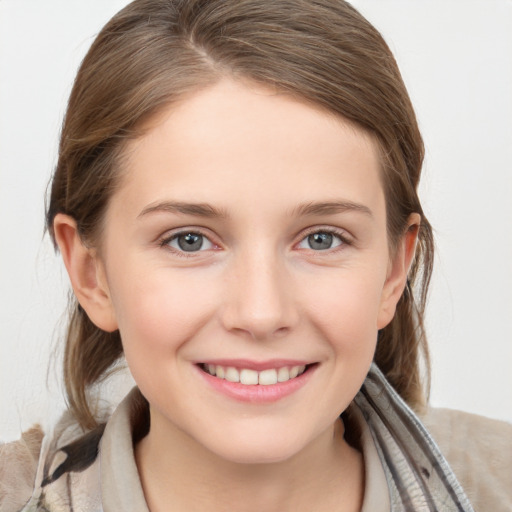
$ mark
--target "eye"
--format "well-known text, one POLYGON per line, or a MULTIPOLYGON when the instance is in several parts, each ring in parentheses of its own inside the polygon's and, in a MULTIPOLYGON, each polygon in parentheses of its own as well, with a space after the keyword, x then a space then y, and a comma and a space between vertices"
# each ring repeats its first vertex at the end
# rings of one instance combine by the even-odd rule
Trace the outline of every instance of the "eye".
POLYGON ((183 232, 174 235, 170 238, 164 241, 163 245, 167 245, 176 250, 182 252, 197 252, 207 250, 214 248, 214 244, 205 236, 199 233, 193 232, 183 232))
POLYGON ((331 249, 341 245, 346 242, 341 236, 336 234, 332 232, 324 231, 316 231, 318 232, 311 233, 303 239, 301 241, 298 246, 298 248, 303 249, 309 249, 317 251, 321 251, 331 249))

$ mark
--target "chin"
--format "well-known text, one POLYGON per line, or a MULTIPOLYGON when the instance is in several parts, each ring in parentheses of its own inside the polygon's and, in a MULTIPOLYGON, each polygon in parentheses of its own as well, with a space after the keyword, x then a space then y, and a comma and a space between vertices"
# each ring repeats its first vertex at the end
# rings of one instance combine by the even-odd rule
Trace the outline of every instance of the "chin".
POLYGON ((303 440, 293 438, 289 434, 283 435, 274 433, 264 436, 260 435, 256 437, 227 436, 227 438, 216 442, 211 439, 206 448, 217 456, 229 462, 248 465, 281 463, 289 460, 305 449, 307 443, 303 440))

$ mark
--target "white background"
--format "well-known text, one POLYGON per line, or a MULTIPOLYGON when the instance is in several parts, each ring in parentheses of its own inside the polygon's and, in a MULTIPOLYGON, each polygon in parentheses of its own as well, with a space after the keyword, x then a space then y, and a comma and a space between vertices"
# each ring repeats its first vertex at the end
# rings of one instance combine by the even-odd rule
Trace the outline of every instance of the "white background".
MULTIPOLYGON (((416 109, 427 147, 427 156, 421 192, 425 209, 436 230, 438 254, 429 307, 428 324, 433 362, 432 404, 456 408, 512 421, 512 117, 512 2, 508 0, 358 0, 353 3, 379 28, 395 53, 416 109)), ((128 2, 121 0, 0 0, 0 438, 7 440, 17 437, 21 429, 57 414, 63 406, 57 376, 59 372, 58 353, 68 281, 47 237, 43 238, 44 192, 56 159, 56 148, 60 123, 76 68, 96 33, 112 14, 128 2)))

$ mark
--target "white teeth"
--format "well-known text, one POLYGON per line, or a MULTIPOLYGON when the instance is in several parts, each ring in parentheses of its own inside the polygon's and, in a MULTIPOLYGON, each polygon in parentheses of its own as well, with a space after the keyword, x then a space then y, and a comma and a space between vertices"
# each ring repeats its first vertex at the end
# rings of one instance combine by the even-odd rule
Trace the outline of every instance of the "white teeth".
POLYGON ((294 378, 298 375, 299 371, 299 366, 295 366, 291 368, 289 374, 290 378, 294 378))
POLYGON ((233 367, 228 367, 226 370, 225 375, 225 379, 231 382, 238 382, 240 381, 240 377, 239 373, 237 369, 233 367))
POLYGON ((225 367, 220 365, 206 364, 202 366, 207 373, 218 378, 237 383, 238 382, 245 385, 272 385, 278 383, 286 382, 302 374, 305 370, 306 366, 281 367, 277 369, 269 369, 258 372, 259 371, 248 369, 238 369, 234 367, 225 367))
POLYGON ((285 382, 289 380, 290 378, 290 372, 288 368, 286 367, 282 367, 281 369, 280 367, 277 373, 277 381, 280 382, 285 382))
POLYGON ((245 385, 254 385, 258 384, 258 372, 253 370, 247 369, 242 369, 240 373, 240 382, 245 385))
POLYGON ((274 369, 267 369, 269 370, 264 370, 260 372, 259 371, 259 376, 258 383, 261 385, 272 385, 277 383, 277 371, 274 369))

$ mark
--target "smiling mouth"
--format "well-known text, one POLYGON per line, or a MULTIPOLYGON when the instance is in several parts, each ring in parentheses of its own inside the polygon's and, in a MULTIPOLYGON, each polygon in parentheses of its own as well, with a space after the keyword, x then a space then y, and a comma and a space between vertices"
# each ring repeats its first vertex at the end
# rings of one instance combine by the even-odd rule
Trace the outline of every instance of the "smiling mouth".
POLYGON ((285 366, 278 368, 267 369, 260 371, 244 368, 237 368, 230 366, 226 366, 202 363, 198 365, 204 372, 216 378, 225 380, 229 382, 238 383, 249 386, 267 386, 287 382, 296 378, 305 373, 313 364, 294 366, 285 366))

